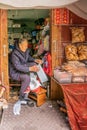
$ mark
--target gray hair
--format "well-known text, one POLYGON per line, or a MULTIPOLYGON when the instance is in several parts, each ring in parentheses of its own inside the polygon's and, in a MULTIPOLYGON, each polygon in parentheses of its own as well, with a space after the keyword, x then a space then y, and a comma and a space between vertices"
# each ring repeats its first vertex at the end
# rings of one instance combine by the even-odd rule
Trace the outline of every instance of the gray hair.
POLYGON ((28 42, 28 37, 24 35, 21 35, 18 41, 18 44, 21 44, 23 41, 27 40, 28 42))

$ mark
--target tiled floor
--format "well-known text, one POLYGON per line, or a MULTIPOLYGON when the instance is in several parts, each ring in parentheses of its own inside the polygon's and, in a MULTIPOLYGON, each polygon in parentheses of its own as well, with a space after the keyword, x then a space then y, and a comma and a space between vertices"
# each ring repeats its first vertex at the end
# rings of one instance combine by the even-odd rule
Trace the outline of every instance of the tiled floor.
POLYGON ((0 130, 70 130, 69 124, 68 123, 65 118, 65 115, 58 110, 58 106, 56 102, 54 101, 47 101, 46 103, 39 107, 36 107, 36 105, 33 107, 28 107, 27 105, 23 106, 22 104, 21 112, 20 115, 16 115, 16 117, 13 113, 13 103, 10 103, 8 109, 5 109, 3 113, 2 120, 0 126, 0 130))

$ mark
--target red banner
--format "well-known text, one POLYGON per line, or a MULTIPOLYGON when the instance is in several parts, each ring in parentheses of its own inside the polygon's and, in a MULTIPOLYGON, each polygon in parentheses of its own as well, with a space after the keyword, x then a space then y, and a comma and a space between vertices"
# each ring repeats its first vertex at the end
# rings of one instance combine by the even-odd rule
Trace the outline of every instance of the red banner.
POLYGON ((56 25, 61 24, 69 24, 69 10, 65 8, 60 8, 58 9, 54 9, 53 12, 53 21, 55 22, 52 22, 56 25))

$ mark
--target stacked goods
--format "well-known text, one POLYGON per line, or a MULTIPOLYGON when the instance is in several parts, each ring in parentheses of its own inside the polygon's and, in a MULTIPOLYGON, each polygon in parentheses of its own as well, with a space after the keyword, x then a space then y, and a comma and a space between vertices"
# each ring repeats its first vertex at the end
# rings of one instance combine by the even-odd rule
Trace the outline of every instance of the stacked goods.
POLYGON ((67 62, 62 65, 62 69, 66 71, 68 71, 81 67, 85 67, 85 64, 81 62, 77 61, 69 61, 67 62))
MULTIPOLYGON (((87 46, 86 45, 82 45, 82 44, 78 46, 76 45, 78 44, 70 44, 66 46, 65 49, 66 59, 69 60, 75 60, 73 61, 78 60, 83 60, 87 59, 87 46)), ((72 43, 82 43, 86 40, 85 39, 84 27, 72 27, 71 29, 72 43)))
POLYGON ((65 51, 66 59, 69 60, 78 60, 79 59, 77 53, 77 47, 73 45, 70 44, 65 47, 65 51))
POLYGON ((73 27, 71 28, 72 38, 72 43, 83 42, 85 41, 84 28, 85 27, 73 27))
POLYGON ((82 63, 78 61, 70 61, 68 62, 62 66, 62 69, 67 71, 68 72, 72 73, 72 82, 84 82, 85 80, 86 75, 87 77, 87 69, 84 63, 82 63))
POLYGON ((69 46, 68 44, 65 48, 65 53, 67 61, 68 60, 74 60, 72 61, 79 60, 87 60, 87 45, 77 45, 79 46, 69 44, 69 46))
POLYGON ((60 67, 62 68, 59 68, 59 67, 54 70, 54 78, 61 83, 69 83, 74 82, 72 83, 77 83, 82 82, 80 83, 87 82, 87 68, 85 64, 81 62, 77 61, 69 61, 65 63, 60 67))
POLYGON ((55 69, 54 72, 54 78, 61 83, 71 83, 71 80, 72 74, 68 72, 62 71, 58 69, 55 69))
POLYGON ((78 47, 78 52, 79 58, 80 60, 84 60, 87 59, 87 46, 85 45, 81 45, 79 46, 78 47))

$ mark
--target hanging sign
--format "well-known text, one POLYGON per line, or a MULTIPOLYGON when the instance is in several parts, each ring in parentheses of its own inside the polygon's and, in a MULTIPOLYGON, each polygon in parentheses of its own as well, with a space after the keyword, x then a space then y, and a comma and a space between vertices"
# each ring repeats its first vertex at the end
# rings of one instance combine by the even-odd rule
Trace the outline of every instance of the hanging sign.
POLYGON ((65 8, 60 8, 58 9, 54 9, 53 12, 53 23, 57 25, 60 24, 69 24, 69 10, 65 8))

